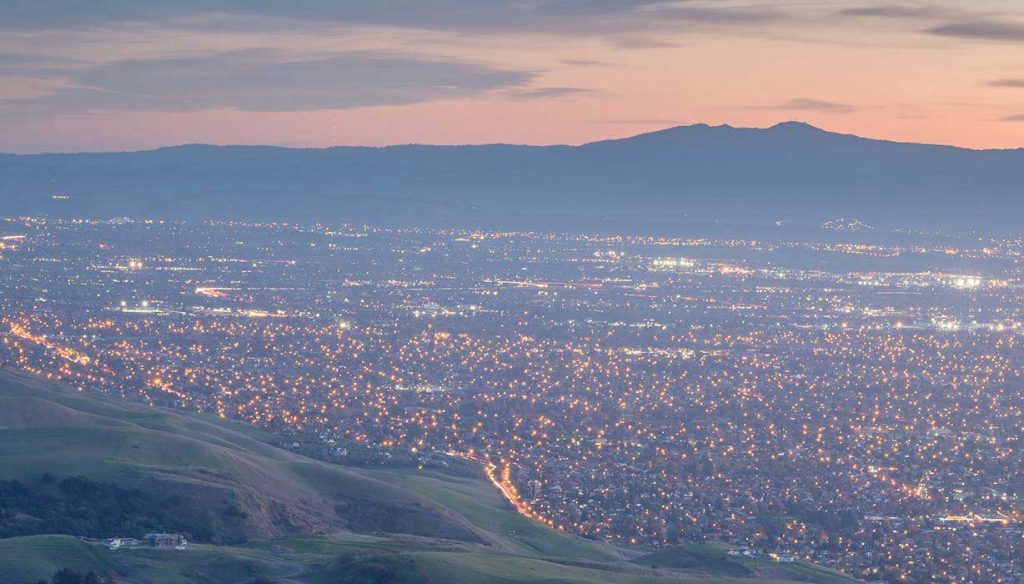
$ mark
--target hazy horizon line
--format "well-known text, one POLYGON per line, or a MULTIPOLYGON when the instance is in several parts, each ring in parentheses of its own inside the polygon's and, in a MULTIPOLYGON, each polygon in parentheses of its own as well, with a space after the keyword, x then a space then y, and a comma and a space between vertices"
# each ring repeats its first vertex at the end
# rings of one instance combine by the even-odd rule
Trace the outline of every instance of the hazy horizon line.
POLYGON ((352 143, 323 146, 300 146, 266 143, 234 143, 190 142, 172 143, 148 148, 126 149, 70 150, 52 150, 21 152, 0 151, 1 156, 27 156, 93 154, 124 154, 153 152, 162 150, 189 147, 233 148, 272 148, 286 150, 325 150, 351 148, 378 150, 407 147, 493 147, 502 146, 532 148, 559 147, 575 148, 600 143, 620 141, 681 129, 688 129, 704 127, 711 129, 754 130, 767 131, 784 127, 804 127, 837 136, 845 136, 886 143, 955 148, 961 150, 980 152, 1002 152, 1024 150, 1024 145, 1007 148, 977 148, 950 143, 905 141, 835 131, 801 120, 792 119, 761 126, 743 126, 726 123, 714 124, 703 122, 670 125, 651 130, 574 143, 564 142, 536 143, 510 142, 407 142, 378 145, 352 143))

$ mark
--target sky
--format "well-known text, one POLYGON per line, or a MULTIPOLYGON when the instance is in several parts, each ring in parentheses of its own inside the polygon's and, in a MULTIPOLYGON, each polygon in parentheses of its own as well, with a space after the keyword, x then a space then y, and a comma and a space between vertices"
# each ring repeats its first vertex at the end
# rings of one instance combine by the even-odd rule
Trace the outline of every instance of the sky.
POLYGON ((834 131, 886 139, 985 148, 1024 147, 1024 0, 952 0, 925 2, 772 0, 5 0, 0 3, 0 152, 137 150, 184 143, 267 144, 301 147, 422 143, 451 144, 484 143, 575 144, 693 123, 762 127, 794 119, 834 131))

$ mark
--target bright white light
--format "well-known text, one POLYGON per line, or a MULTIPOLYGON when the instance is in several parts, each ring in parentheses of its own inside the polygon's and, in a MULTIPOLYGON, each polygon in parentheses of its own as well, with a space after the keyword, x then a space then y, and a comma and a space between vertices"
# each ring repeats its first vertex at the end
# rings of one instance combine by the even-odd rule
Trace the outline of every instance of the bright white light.
POLYGON ((981 284, 981 279, 976 277, 965 277, 957 277, 953 282, 953 287, 960 289, 971 289, 979 287, 981 284))

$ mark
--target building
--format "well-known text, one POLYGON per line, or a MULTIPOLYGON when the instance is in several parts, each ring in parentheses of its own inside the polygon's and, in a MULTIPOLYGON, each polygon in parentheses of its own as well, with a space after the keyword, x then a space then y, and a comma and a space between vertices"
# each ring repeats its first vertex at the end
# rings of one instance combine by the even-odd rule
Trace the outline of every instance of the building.
POLYGON ((187 540, 181 534, 159 533, 151 533, 145 535, 143 539, 145 545, 160 548, 180 548, 187 545, 187 540))
POLYGON ((125 548, 135 548, 140 546, 140 541, 135 538, 116 537, 106 540, 104 543, 109 549, 114 550, 125 548))

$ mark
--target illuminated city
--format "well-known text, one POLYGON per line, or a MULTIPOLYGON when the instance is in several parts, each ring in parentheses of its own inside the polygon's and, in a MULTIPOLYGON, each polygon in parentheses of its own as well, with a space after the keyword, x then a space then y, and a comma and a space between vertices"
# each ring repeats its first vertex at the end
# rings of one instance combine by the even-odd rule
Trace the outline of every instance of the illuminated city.
POLYGON ((0 584, 1024 584, 1024 0, 0 0, 0 584))
POLYGON ((69 384, 74 388, 237 419, 271 429, 285 447, 332 462, 365 467, 431 467, 463 458, 483 463, 486 476, 521 514, 566 532, 621 545, 659 547, 718 540, 739 549, 803 558, 868 581, 1016 582, 1024 580, 1024 395, 1020 391, 1024 370, 1024 238, 871 231, 852 221, 833 222, 818 230, 735 239, 383 228, 360 225, 18 218, 0 224, 0 365, 69 384))

